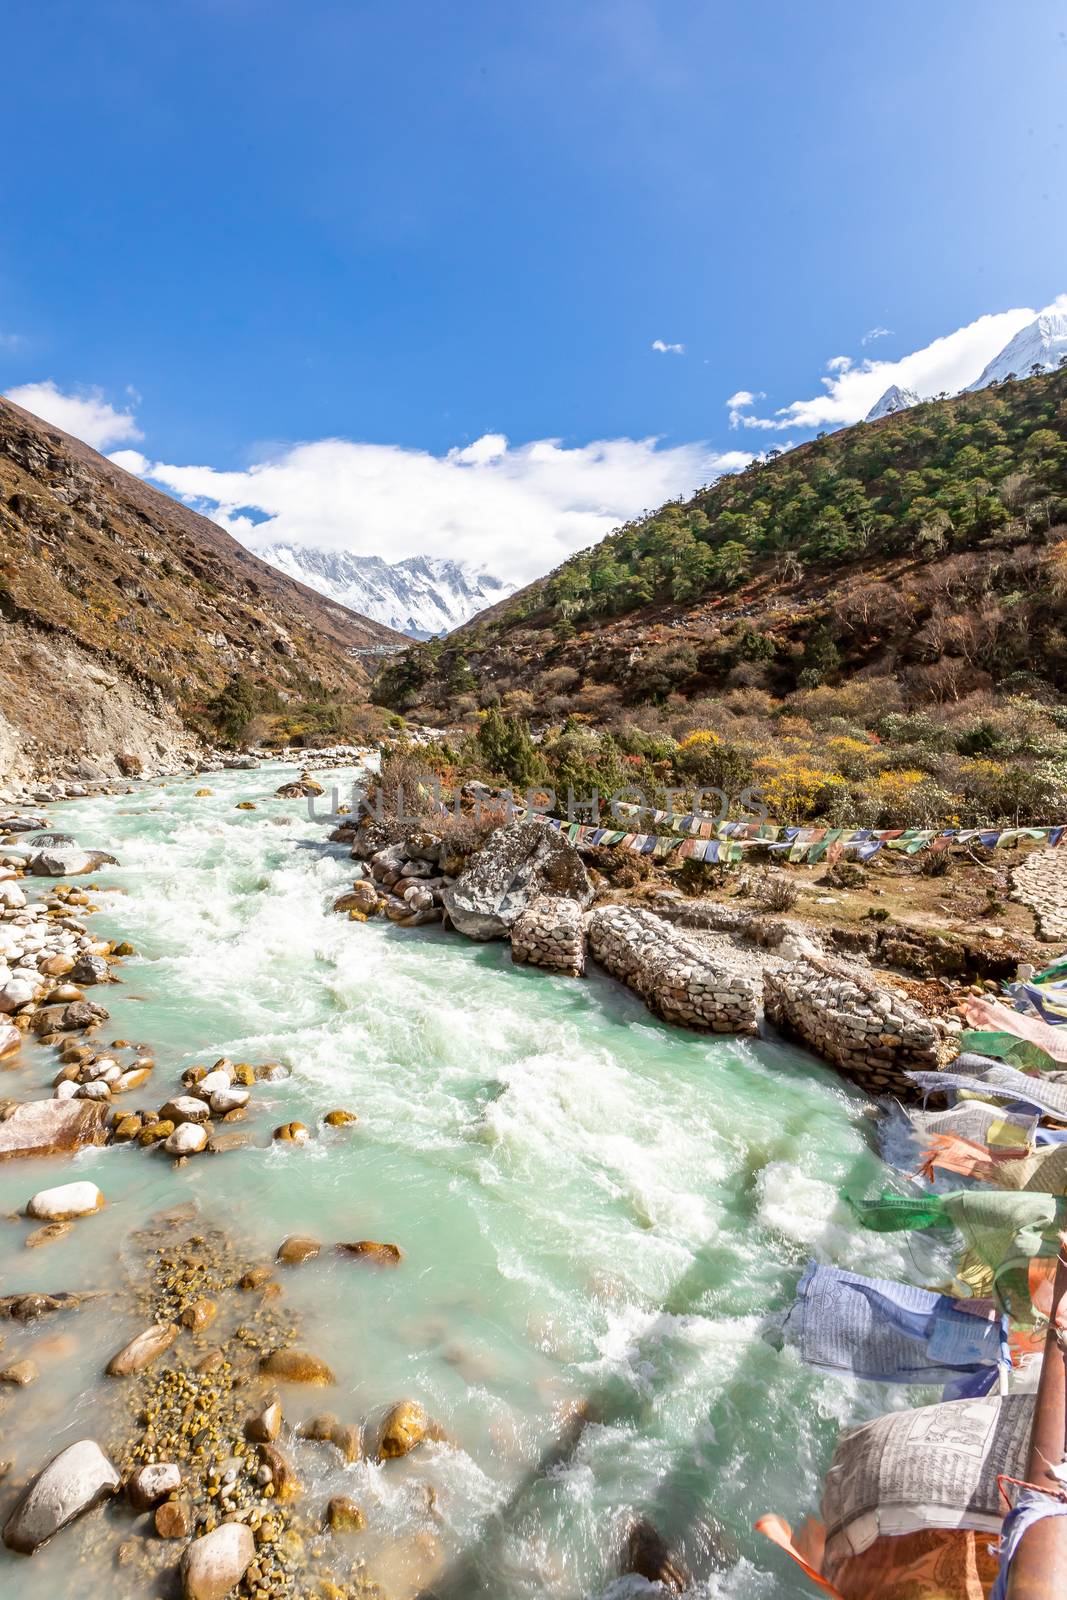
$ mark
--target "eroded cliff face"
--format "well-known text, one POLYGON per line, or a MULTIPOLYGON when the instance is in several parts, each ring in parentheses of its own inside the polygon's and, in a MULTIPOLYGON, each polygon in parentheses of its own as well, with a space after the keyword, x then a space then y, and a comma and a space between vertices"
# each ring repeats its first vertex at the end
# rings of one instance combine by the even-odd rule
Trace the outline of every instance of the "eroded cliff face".
POLYGON ((118 756, 140 757, 147 767, 181 758, 210 723, 211 708, 223 691, 238 685, 244 701, 278 709, 307 702, 364 703, 374 652, 404 642, 393 631, 345 609, 266 565, 213 523, 136 479, 81 443, 0 399, 0 780, 96 762, 113 774, 118 756))
POLYGON ((198 748, 199 742, 157 686, 136 684, 69 637, 14 622, 0 628, 0 781, 32 779, 58 768, 76 777, 114 776, 118 757, 140 763, 146 772, 175 765, 198 748))

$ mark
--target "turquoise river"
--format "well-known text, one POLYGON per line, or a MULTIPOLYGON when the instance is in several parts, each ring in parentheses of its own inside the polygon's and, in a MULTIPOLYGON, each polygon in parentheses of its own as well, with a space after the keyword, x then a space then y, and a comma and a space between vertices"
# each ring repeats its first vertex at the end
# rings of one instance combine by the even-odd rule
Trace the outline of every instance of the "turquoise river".
MULTIPOLYGON (((158 1151, 115 1145, 73 1159, 0 1164, 0 1269, 4 1290, 112 1290, 130 1270, 129 1236, 159 1209, 195 1199, 206 1222, 227 1229, 254 1258, 269 1259, 286 1234, 396 1241, 405 1253, 397 1270, 363 1269, 330 1253, 285 1274, 285 1300, 303 1319, 301 1343, 329 1361, 339 1378, 328 1407, 355 1420, 406 1396, 422 1401, 447 1435, 396 1463, 296 1458, 309 1496, 350 1493, 368 1518, 360 1550, 394 1600, 431 1592, 445 1600, 617 1600, 660 1592, 618 1567, 626 1528, 635 1511, 649 1517, 688 1561, 699 1597, 801 1596, 813 1590, 750 1525, 772 1509, 796 1522, 815 1509, 838 1429, 918 1398, 809 1371, 763 1336, 810 1256, 916 1282, 939 1271, 897 1238, 858 1234, 838 1196, 844 1183, 870 1190, 885 1178, 862 1097, 804 1053, 778 1042, 705 1039, 659 1025, 632 995, 599 973, 579 982, 513 967, 505 945, 477 946, 445 931, 348 921, 330 903, 353 879, 353 864, 299 802, 273 798, 293 769, 278 765, 52 806, 51 824, 120 859, 99 873, 93 932, 136 945, 118 984, 93 992, 112 1012, 104 1034, 148 1043, 158 1061, 151 1088, 131 1098, 155 1107, 176 1090, 182 1069, 220 1057, 287 1064, 291 1077, 257 1086, 247 1124, 260 1146, 174 1166, 158 1151), (26 1200, 38 1189, 78 1177, 97 1181, 108 1205, 45 1249, 24 1250, 26 1200), (295 1117, 317 1132, 305 1149, 270 1144, 270 1129, 295 1117), (565 1419, 583 1401, 591 1419, 571 1448, 558 1446, 565 1419), (334 1106, 359 1113, 353 1130, 324 1130, 320 1118, 334 1106)), ((5 1329, 4 1361, 33 1355, 41 1380, 4 1398, 0 1425, 14 1474, 0 1486, 0 1515, 6 1517, 17 1480, 75 1438, 100 1435, 104 1361, 136 1328, 99 1302, 71 1316, 5 1329)), ((122 1569, 96 1555, 74 1527, 30 1559, 0 1553, 0 1595, 27 1600, 144 1595, 122 1569)), ((30 1080, 8 1093, 47 1093, 55 1056, 28 1045, 30 1080)), ((323 1393, 286 1397, 289 1419, 323 1409, 323 1393)))

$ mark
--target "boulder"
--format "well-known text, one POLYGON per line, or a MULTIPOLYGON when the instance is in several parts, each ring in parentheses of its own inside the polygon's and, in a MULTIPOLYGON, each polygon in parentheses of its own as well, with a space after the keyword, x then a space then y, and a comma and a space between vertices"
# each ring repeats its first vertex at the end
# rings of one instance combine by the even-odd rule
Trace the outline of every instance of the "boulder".
POLYGON ((211 1110, 205 1101, 195 1096, 176 1096, 161 1108, 159 1114, 160 1120, 172 1122, 175 1126, 189 1122, 207 1122, 211 1110))
POLYGON ((250 1142, 249 1134, 242 1132, 235 1131, 215 1134, 208 1140, 207 1147, 208 1153, 213 1154, 225 1153, 247 1147, 250 1142))
POLYGON ((37 1381, 40 1375, 39 1370, 35 1362, 27 1358, 0 1370, 0 1384, 16 1387, 26 1387, 37 1381))
POLYGON ((64 1527, 117 1491, 120 1483, 120 1475, 94 1440, 86 1439, 70 1445, 49 1463, 21 1498, 5 1525, 3 1539, 8 1548, 19 1553, 31 1555, 64 1527))
POLYGON ((180 1467, 175 1463, 152 1463, 136 1470, 126 1484, 127 1496, 133 1509, 138 1512, 146 1512, 180 1489, 182 1479, 180 1467))
POLYGON ((122 1377, 140 1372, 152 1363, 172 1345, 179 1331, 176 1323, 154 1324, 139 1334, 118 1352, 108 1363, 106 1371, 109 1376, 122 1377))
POLYGON ((214 1091, 210 1097, 210 1108, 212 1113, 219 1116, 224 1116, 247 1105, 250 1098, 250 1093, 248 1089, 236 1087, 227 1087, 214 1091))
POLYGON ((262 1411, 251 1417, 245 1425, 246 1437, 253 1442, 271 1443, 279 1436, 283 1418, 280 1403, 276 1400, 267 1404, 262 1411))
POLYGON ((110 968, 105 958, 99 955, 83 954, 78 959, 70 974, 71 982, 78 984, 96 984, 109 982, 111 978, 110 968))
POLYGON ((0 1126, 0 1160, 21 1156, 67 1154, 86 1146, 106 1143, 109 1108, 104 1104, 85 1101, 66 1101, 47 1099, 21 1104, 0 1126))
POLYGON ((402 1252, 399 1246, 391 1243, 365 1240, 337 1244, 337 1253, 383 1265, 398 1265, 402 1259, 402 1252))
POLYGON ((332 1532, 354 1532, 362 1530, 365 1526, 365 1517, 358 1505, 349 1496, 338 1495, 331 1497, 326 1510, 326 1524, 332 1532))
POLYGON ((12 977, 0 987, 0 1013, 13 1014, 32 1002, 41 991, 41 986, 37 981, 22 977, 12 977))
POLYGON ((17 1053, 21 1046, 22 1036, 18 1028, 8 1022, 0 1020, 0 1059, 4 1059, 17 1053))
POLYGON ((331 1385, 336 1381, 333 1372, 322 1360, 307 1352, 296 1349, 289 1348, 275 1350, 262 1359, 260 1369, 263 1374, 287 1382, 311 1384, 321 1386, 331 1385))
POLYGON ((463 874, 442 892, 443 904, 455 928, 468 937, 479 940, 506 937, 516 920, 534 898, 547 893, 571 899, 586 908, 594 895, 585 867, 571 843, 545 820, 513 821, 494 831, 463 874))
POLYGON ((26 1207, 27 1216, 46 1222, 59 1222, 90 1215, 101 1209, 105 1203, 102 1193, 94 1183, 87 1181, 80 1181, 40 1191, 31 1198, 26 1207))
POLYGON ((255 1556, 255 1543, 252 1531, 245 1523, 227 1522, 188 1545, 182 1557, 180 1571, 184 1600, 223 1600, 241 1581, 255 1556))
POLYGON ((87 873, 94 869, 93 859, 89 852, 74 845, 50 846, 35 851, 28 857, 27 868, 34 875, 62 878, 87 873))
POLYGON ((173 1156, 185 1156, 203 1151, 208 1142, 208 1129, 197 1122, 187 1121, 179 1124, 163 1142, 163 1148, 166 1153, 173 1156))
POLYGON ((299 1145, 306 1144, 311 1138, 310 1130, 298 1120, 282 1125, 275 1129, 272 1136, 274 1140, 299 1145))
POLYGON ((422 1405, 415 1401, 405 1400, 394 1405, 383 1420, 379 1436, 379 1456, 383 1459, 395 1459, 405 1456, 425 1439, 430 1422, 422 1405))
POLYGON ((289 1236, 279 1247, 276 1257, 278 1261, 288 1265, 298 1265, 319 1255, 321 1248, 320 1242, 314 1238, 303 1236, 289 1236))
POLYGON ((79 1000, 66 1005, 58 1020, 57 1026, 60 1031, 70 1032, 88 1029, 108 1019, 110 1014, 104 1007, 86 1000, 79 1000))

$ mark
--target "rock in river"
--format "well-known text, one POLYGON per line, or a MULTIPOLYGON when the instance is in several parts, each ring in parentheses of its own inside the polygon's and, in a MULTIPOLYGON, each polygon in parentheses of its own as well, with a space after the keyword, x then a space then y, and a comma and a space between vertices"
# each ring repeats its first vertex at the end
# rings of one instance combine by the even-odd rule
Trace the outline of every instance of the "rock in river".
POLYGON ((544 821, 515 821, 495 830, 464 873, 442 893, 443 902, 455 929, 476 941, 504 937, 530 901, 540 894, 551 893, 573 899, 585 908, 593 898, 593 889, 583 862, 568 839, 544 821))
POLYGON ((352 1532, 362 1530, 365 1526, 365 1517, 358 1505, 348 1496, 338 1495, 331 1498, 327 1506, 326 1515, 327 1526, 334 1532, 352 1532))
POLYGON ((184 1121, 177 1126, 164 1142, 163 1149, 170 1155, 181 1156, 196 1153, 204 1149, 208 1141, 208 1131, 206 1127, 194 1121, 184 1121))
POLYGON ((26 1208, 27 1215, 38 1220, 49 1222, 64 1221, 92 1214, 101 1209, 105 1203, 103 1195, 96 1185, 87 1181, 80 1181, 38 1192, 29 1201, 26 1208))
POLYGON ((322 1360, 311 1354, 297 1349, 287 1348, 273 1351, 261 1361, 260 1370, 266 1375, 288 1382, 312 1384, 322 1386, 333 1384, 336 1380, 332 1371, 322 1360))
POLYGON ((417 1402, 406 1400, 398 1403, 388 1412, 382 1424, 379 1442, 379 1455, 384 1459, 394 1459, 404 1456, 421 1443, 426 1436, 429 1422, 425 1409, 417 1402))
POLYGON ((111 1376, 126 1376, 142 1371, 170 1347, 179 1331, 175 1323, 153 1325, 138 1335, 113 1357, 106 1368, 107 1374, 111 1376))
POLYGON ((97 984, 109 982, 111 977, 110 968, 105 958, 101 956, 86 953, 81 955, 70 973, 71 981, 76 984, 97 984))
POLYGON ((133 1473, 126 1486, 130 1504, 136 1512, 146 1512, 181 1487, 181 1471, 176 1463, 153 1463, 142 1467, 133 1473))
POLYGON ((319 1255, 321 1248, 320 1241, 306 1236, 290 1236, 279 1246, 276 1257, 278 1261, 288 1265, 298 1265, 319 1255))
POLYGON ((70 1445, 49 1463, 19 1501, 5 1525, 3 1539, 8 1548, 23 1554, 32 1554, 65 1526, 115 1492, 120 1484, 119 1474, 94 1440, 86 1439, 70 1445))
POLYGON ((72 1102, 49 1099, 22 1103, 0 1126, 0 1160, 16 1156, 65 1154, 89 1145, 100 1145, 106 1143, 109 1108, 105 1105, 82 1100, 72 1102))
POLYGON ((255 1543, 251 1529, 242 1522, 228 1522, 191 1543, 184 1552, 180 1569, 185 1600, 223 1600, 240 1582, 255 1556, 255 1543))
POLYGON ((394 1244, 368 1240, 337 1244, 337 1253, 383 1265, 398 1265, 404 1256, 400 1247, 394 1244))

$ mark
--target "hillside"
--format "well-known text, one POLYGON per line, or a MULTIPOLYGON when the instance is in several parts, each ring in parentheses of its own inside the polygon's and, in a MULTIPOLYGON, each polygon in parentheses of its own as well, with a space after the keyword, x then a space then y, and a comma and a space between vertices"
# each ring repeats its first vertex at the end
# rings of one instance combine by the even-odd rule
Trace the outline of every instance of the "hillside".
POLYGON ((189 746, 198 735, 220 738, 340 731, 344 718, 367 699, 369 653, 401 642, 392 630, 346 610, 253 556, 215 524, 126 473, 85 445, 6 401, 0 402, 0 774, 20 774, 88 762, 112 771, 117 754, 150 765, 189 746))
POLYGON ((844 813, 858 824, 967 814, 985 821, 1067 806, 1067 373, 1061 371, 917 406, 811 441, 628 525, 443 640, 416 646, 389 664, 374 687, 376 699, 414 720, 472 719, 491 706, 549 732, 565 724, 572 745, 581 731, 583 779, 617 770, 714 783, 728 775, 731 795, 753 778, 764 784, 782 821, 844 813), (606 765, 590 729, 611 735, 606 765))

